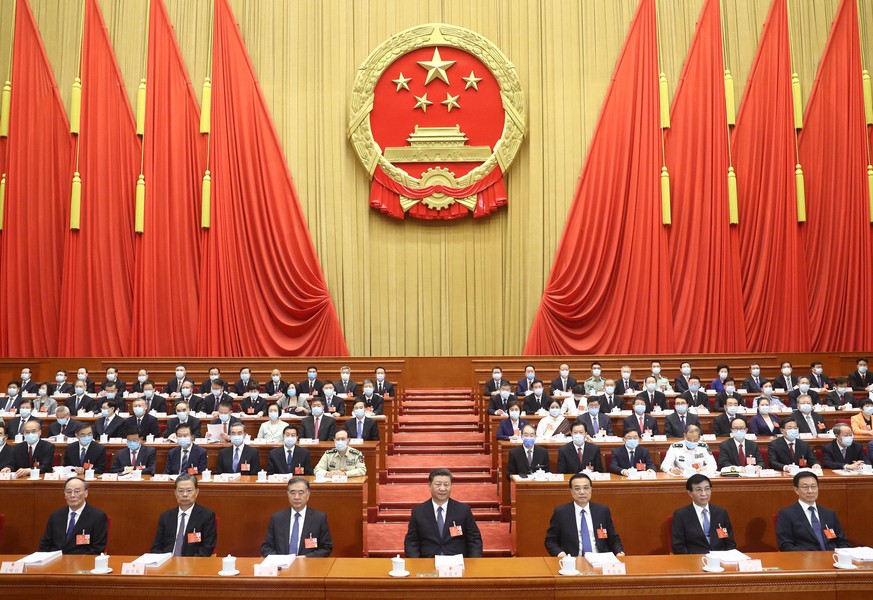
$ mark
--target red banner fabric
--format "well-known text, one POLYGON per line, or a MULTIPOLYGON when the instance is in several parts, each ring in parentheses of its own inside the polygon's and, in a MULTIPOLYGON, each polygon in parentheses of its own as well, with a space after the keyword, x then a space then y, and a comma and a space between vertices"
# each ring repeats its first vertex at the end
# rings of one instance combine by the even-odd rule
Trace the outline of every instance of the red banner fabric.
MULTIPOLYGON (((64 266, 65 285, 62 291, 58 349, 59 356, 125 356, 129 354, 134 254, 133 226, 135 191, 141 153, 131 108, 102 17, 96 0, 86 0, 82 66, 81 132, 79 136, 79 170, 82 181, 81 210, 81 230, 66 232, 64 266)), ((69 193, 59 195, 63 202, 69 202, 69 193)))
POLYGON ((13 88, 6 169, 7 179, 4 228, 0 238, 0 289, 5 290, 0 299, 0 356, 49 356, 57 353, 58 321, 62 289, 73 292, 63 271, 64 236, 69 218, 70 169, 73 145, 63 106, 28 0, 19 0, 16 4, 15 36, 13 54, 13 88))
POLYGON ((725 103, 720 8, 719 0, 706 0, 672 104, 671 127, 666 133, 667 164, 671 175, 673 224, 669 231, 675 351, 681 353, 746 352, 742 304, 742 290, 739 280, 739 244, 737 228, 730 226, 727 179, 729 165, 727 116, 725 103))
POLYGON ((200 219, 201 180, 205 163, 206 136, 199 134, 199 109, 163 1, 153 0, 150 4, 146 115, 144 138, 146 194, 144 232, 137 237, 131 352, 137 356, 184 356, 196 353, 200 291, 199 286, 201 239, 200 219))
POLYGON ((598 123, 544 294, 524 350, 525 354, 557 354, 673 352, 673 338, 671 288, 666 227, 662 226, 659 175, 662 163, 659 109, 655 0, 642 0, 622 51, 598 123))
POLYGON ((201 269, 198 353, 204 355, 238 356, 253 355, 344 355, 348 353, 342 332, 278 138, 227 0, 215 0, 211 152, 212 192, 212 227, 204 235, 201 269))

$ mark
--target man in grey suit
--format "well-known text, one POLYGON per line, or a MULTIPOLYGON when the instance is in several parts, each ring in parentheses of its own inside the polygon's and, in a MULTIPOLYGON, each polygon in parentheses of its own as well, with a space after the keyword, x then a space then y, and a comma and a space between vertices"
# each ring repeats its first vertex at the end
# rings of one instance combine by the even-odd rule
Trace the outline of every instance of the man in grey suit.
POLYGON ((310 495, 310 483, 302 477, 294 477, 287 483, 287 491, 290 509, 284 509, 272 515, 265 540, 261 550, 263 556, 277 554, 282 555, 293 554, 314 557, 329 557, 332 551, 333 545, 326 514, 307 506, 310 495))

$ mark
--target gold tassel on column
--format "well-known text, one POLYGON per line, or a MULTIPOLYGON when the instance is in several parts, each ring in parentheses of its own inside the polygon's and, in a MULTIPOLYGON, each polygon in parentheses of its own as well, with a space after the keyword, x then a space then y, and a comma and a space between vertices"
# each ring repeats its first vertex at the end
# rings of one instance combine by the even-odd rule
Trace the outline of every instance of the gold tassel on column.
POLYGON ((137 93, 136 116, 136 134, 140 136, 144 135, 145 124, 146 114, 145 116, 146 104, 146 79, 141 79, 137 93))
POLYGON ((724 75, 725 94, 726 106, 727 124, 731 126, 736 124, 735 91, 731 71, 725 68, 724 75))
POLYGON ((0 95, 0 137, 8 137, 9 131, 9 126, 11 102, 11 81, 6 81, 2 90, 2 95, 0 95))
POLYGON ((667 167, 663 165, 661 173, 661 193, 662 215, 662 225, 671 225, 671 206, 670 183, 669 175, 667 167))
POLYGON ((867 171, 868 194, 869 198, 870 222, 873 223, 873 165, 868 164, 867 171))
POLYGON ((211 115, 211 93, 212 89, 211 78, 206 77, 204 81, 202 92, 201 114, 200 123, 200 133, 210 133, 211 115))
POLYGON ((738 202, 737 185, 735 172, 733 167, 729 167, 728 172, 728 190, 729 212, 729 224, 734 225, 738 225, 738 202))
POLYGON ((802 95, 799 77, 796 73, 792 73, 792 89, 793 109, 795 129, 802 129, 803 125, 802 102, 802 95))
POLYGON ((800 164, 796 164, 795 176, 796 192, 797 216, 798 222, 806 222, 805 190, 804 175, 800 164))
POLYGON ((670 108, 668 82, 665 73, 661 72, 659 76, 659 88, 660 110, 660 125, 662 129, 670 128, 670 108))
POLYGON ((144 233, 144 221, 145 195, 146 187, 144 174, 140 173, 136 186, 135 205, 135 233, 144 233))
POLYGON ((79 134, 80 130, 81 101, 82 85, 82 81, 80 77, 76 77, 74 81, 72 89, 70 119, 70 131, 74 134, 79 134))
POLYGON ((208 169, 205 172, 202 183, 202 197, 201 224, 201 228, 205 229, 209 229, 211 224, 211 175, 208 169))
POLYGON ((3 230, 5 207, 6 178, 5 172, 0 177, 0 231, 3 230))
POLYGON ((864 97, 866 124, 869 125, 873 125, 873 89, 871 89, 871 81, 869 72, 865 69, 862 73, 862 84, 864 97))
POLYGON ((81 190, 82 183, 80 174, 77 170, 74 174, 72 182, 71 202, 70 223, 70 229, 75 230, 80 230, 81 190))

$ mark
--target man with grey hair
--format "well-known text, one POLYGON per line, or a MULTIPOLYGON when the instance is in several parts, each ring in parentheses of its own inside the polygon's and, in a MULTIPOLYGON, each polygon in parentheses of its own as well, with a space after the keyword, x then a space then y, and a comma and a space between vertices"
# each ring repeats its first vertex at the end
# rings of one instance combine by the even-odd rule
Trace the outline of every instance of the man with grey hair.
POLYGON ((292 554, 312 557, 329 557, 332 551, 333 544, 326 514, 308 506, 310 495, 310 484, 304 477, 292 477, 287 484, 287 493, 290 509, 284 509, 272 515, 261 551, 264 557, 275 554, 284 555, 292 554))
POLYGON ((88 504, 87 502, 89 484, 81 477, 73 477, 66 481, 63 489, 67 507, 54 511, 50 516, 43 536, 39 545, 39 552, 55 551, 60 550, 64 554, 101 554, 106 548, 108 523, 106 513, 88 504))
POLYGON ((854 471, 860 471, 864 464, 864 451, 862 445, 855 441, 851 427, 845 423, 836 423, 832 430, 835 437, 833 441, 822 447, 823 461, 823 466, 828 469, 854 471))

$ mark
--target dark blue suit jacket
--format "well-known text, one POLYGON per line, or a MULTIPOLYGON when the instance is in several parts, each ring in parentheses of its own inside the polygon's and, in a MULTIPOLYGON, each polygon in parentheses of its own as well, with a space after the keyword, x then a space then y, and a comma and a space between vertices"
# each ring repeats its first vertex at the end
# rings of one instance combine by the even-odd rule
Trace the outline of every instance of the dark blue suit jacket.
POLYGON ((690 504, 676 510, 673 514, 673 518, 671 534, 672 540, 672 550, 674 554, 703 554, 713 551, 722 551, 736 549, 736 544, 733 537, 732 527, 727 511, 720 507, 710 504, 708 506, 710 517, 710 541, 708 542, 702 528, 693 504, 690 504), (717 531, 720 526, 727 530, 727 538, 719 538, 717 531))
POLYGON ((39 545, 39 551, 53 551, 60 550, 65 554, 101 554, 106 548, 108 532, 107 533, 108 523, 106 513, 86 503, 75 525, 75 534, 68 539, 66 535, 69 517, 69 510, 66 506, 51 513, 43 536, 39 545), (90 536, 88 544, 77 545, 77 536, 83 533, 90 536))
MULTIPOLYGON (((192 443, 189 448, 188 464, 184 472, 190 467, 194 466, 197 470, 197 474, 200 474, 207 469, 207 454, 206 450, 192 443)), ((181 447, 177 445, 169 450, 167 456, 167 460, 164 472, 166 474, 180 474, 181 447)))
POLYGON ((406 558, 431 558, 438 554, 443 555, 462 554, 466 557, 482 557, 483 549, 481 535, 472 513, 470 506, 451 499, 447 501, 444 531, 440 534, 438 530, 432 500, 429 499, 413 508, 404 542, 405 554, 406 558), (449 529, 455 525, 461 526, 463 535, 452 537, 449 529))
MULTIPOLYGON (((156 448, 142 445, 137 453, 136 462, 143 474, 155 475, 156 455, 156 448)), ((131 466, 131 457, 130 450, 126 448, 114 453, 113 460, 110 469, 110 473, 123 473, 125 467, 131 466)))
MULTIPOLYGON (((621 470, 628 469, 636 470, 636 466, 631 464, 627 448, 623 445, 613 449, 611 454, 610 467, 610 472, 616 474, 621 474, 621 470)), ((651 455, 648 449, 642 446, 638 446, 635 450, 634 459, 636 463, 644 463, 647 469, 655 470, 655 467, 651 455)))
POLYGON ((266 556, 276 554, 283 555, 290 554, 305 555, 311 557, 329 557, 334 546, 328 524, 327 516, 322 512, 307 506, 305 514, 299 535, 299 545, 297 549, 289 550, 291 525, 291 509, 287 508, 273 514, 270 521, 266 537, 261 549, 262 555, 266 556), (313 548, 307 548, 304 541, 310 537, 315 538, 317 547, 313 548))
MULTIPOLYGON (((579 532, 576 527, 575 502, 566 504, 555 507, 546 536, 545 543, 546 548, 551 556, 556 556, 562 552, 575 556, 580 555, 579 540, 579 532)), ((607 539, 601 539, 595 534, 596 552, 612 552, 617 554, 623 552, 623 547, 619 536, 615 529, 608 506, 589 502, 591 517, 593 521, 592 525, 595 530, 602 528, 606 529, 607 539)))
MULTIPOLYGON (((496 435, 498 440, 509 440, 513 434, 513 424, 509 418, 505 418, 499 424, 496 435)), ((524 426, 528 424, 528 422, 519 417, 518 424, 519 433, 523 430, 524 426)))
MULTIPOLYGON (((778 544, 780 551, 818 551, 822 550, 815 534, 799 502, 793 504, 779 511, 777 518, 776 531, 778 544)), ((839 548, 852 547, 845 537, 835 512, 816 504, 818 516, 822 529, 832 528, 837 537, 828 540, 823 531, 822 536, 825 546, 825 550, 832 550, 839 548)))

